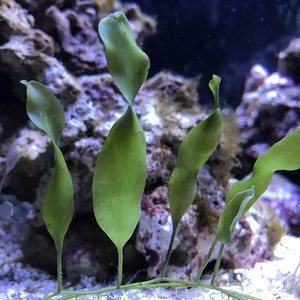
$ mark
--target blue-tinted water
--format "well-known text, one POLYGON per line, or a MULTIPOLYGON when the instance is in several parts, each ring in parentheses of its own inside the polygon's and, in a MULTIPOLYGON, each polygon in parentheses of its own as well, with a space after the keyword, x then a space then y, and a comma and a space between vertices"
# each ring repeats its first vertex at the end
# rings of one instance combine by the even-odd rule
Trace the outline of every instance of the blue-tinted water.
POLYGON ((155 15, 158 22, 158 31, 156 35, 147 39, 144 44, 144 49, 149 55, 151 59, 151 75, 162 69, 167 69, 188 76, 195 76, 202 74, 202 78, 199 89, 204 101, 209 92, 206 87, 212 73, 217 73, 223 78, 222 87, 222 92, 225 102, 234 105, 239 103, 242 92, 244 79, 252 65, 256 63, 262 63, 271 71, 275 71, 277 62, 276 54, 287 46, 290 40, 300 34, 300 24, 298 16, 300 12, 300 2, 296 0, 215 0, 211 1, 205 0, 137 0, 143 11, 151 15, 155 15))

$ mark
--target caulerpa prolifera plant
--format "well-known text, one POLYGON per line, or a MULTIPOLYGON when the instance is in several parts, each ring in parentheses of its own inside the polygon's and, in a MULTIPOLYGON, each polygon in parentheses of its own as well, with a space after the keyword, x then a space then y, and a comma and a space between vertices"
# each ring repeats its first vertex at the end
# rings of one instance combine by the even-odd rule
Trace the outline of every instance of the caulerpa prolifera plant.
POLYGON ((108 69, 114 78, 117 86, 128 103, 128 108, 122 117, 114 124, 102 149, 97 160, 93 181, 93 204, 95 217, 99 225, 112 241, 118 250, 118 287, 122 282, 123 247, 132 235, 140 218, 140 204, 145 185, 147 172, 146 153, 146 143, 143 130, 133 109, 133 103, 137 93, 147 77, 149 66, 149 59, 145 53, 140 50, 136 44, 129 24, 123 13, 115 13, 112 17, 103 19, 99 25, 99 32, 105 47, 107 59, 108 69))
POLYGON ((73 187, 71 177, 67 167, 62 153, 58 146, 65 123, 64 113, 55 96, 43 85, 37 82, 33 81, 28 82, 24 80, 21 82, 27 86, 27 98, 26 107, 28 116, 35 125, 44 131, 50 138, 54 149, 55 163, 55 170, 45 196, 42 211, 43 219, 46 225, 48 231, 54 241, 57 253, 57 271, 58 293, 62 288, 62 281, 61 276, 62 268, 61 264, 62 256, 63 240, 72 220, 74 208, 73 197, 73 187))
POLYGON ((201 167, 206 163, 208 159, 215 150, 221 138, 223 127, 222 114, 219 105, 219 90, 220 78, 214 75, 209 84, 210 89, 213 93, 215 100, 215 110, 209 117, 190 130, 182 142, 179 149, 177 163, 172 173, 169 181, 168 192, 173 228, 169 247, 166 260, 162 272, 162 277, 164 277, 171 254, 178 226, 184 214, 192 203, 197 193, 197 175, 201 167))
POLYGON ((294 170, 300 168, 300 128, 274 145, 256 162, 251 178, 234 184, 229 190, 224 211, 220 216, 215 239, 206 259, 200 268, 195 281, 189 282, 166 277, 166 272, 178 226, 184 214, 193 201, 197 191, 197 173, 215 150, 221 138, 223 128, 222 115, 219 105, 219 90, 220 78, 214 75, 209 85, 215 99, 215 107, 210 116, 190 130, 179 148, 178 159, 169 181, 168 192, 173 229, 168 252, 161 276, 152 280, 128 284, 122 284, 123 247, 132 235, 140 218, 140 204, 146 180, 146 144, 143 130, 133 108, 134 98, 147 77, 149 66, 149 58, 136 45, 131 28, 124 14, 117 12, 103 19, 99 24, 99 34, 104 44, 109 71, 128 104, 128 108, 121 118, 114 124, 98 156, 93 179, 93 209, 98 224, 116 246, 118 253, 118 276, 117 285, 91 291, 63 291, 61 287, 61 254, 64 236, 69 226, 73 213, 72 188, 71 178, 58 145, 64 123, 63 113, 54 95, 40 83, 22 81, 27 87, 27 112, 32 121, 49 135, 53 144, 56 162, 55 173, 47 191, 44 202, 43 215, 47 228, 55 243, 58 255, 58 291, 45 299, 61 296, 64 300, 82 296, 95 295, 120 289, 171 287, 188 287, 199 286, 217 290, 236 299, 259 299, 249 295, 220 288, 215 285, 215 281, 225 244, 230 243, 235 226, 242 215, 246 213, 268 186, 276 170, 294 170), (200 283, 201 275, 217 243, 221 245, 211 284, 200 283))

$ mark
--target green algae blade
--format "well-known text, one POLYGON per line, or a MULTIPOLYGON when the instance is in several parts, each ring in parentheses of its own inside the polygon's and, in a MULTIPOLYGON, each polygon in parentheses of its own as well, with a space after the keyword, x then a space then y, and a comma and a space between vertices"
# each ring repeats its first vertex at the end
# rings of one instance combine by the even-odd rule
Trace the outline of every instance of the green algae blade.
POLYGON ((216 240, 222 242, 223 244, 227 244, 231 241, 234 231, 236 225, 240 219, 245 213, 248 206, 255 196, 254 191, 254 186, 252 188, 239 192, 229 201, 221 215, 219 220, 217 229, 216 240))
POLYGON ((118 251, 118 286, 122 284, 123 266, 123 247, 132 235, 141 216, 140 205, 145 185, 147 172, 146 153, 146 143, 143 130, 136 115, 130 105, 124 115, 114 124, 102 149, 98 157, 95 168, 93 180, 93 209, 96 220, 101 229, 105 232, 115 245, 118 251))
MULTIPOLYGON (((197 176, 200 169, 207 161, 208 159, 215 150, 220 140, 223 130, 222 111, 217 107, 211 115, 190 130, 180 145, 178 156, 177 163, 172 173, 169 181, 168 192, 172 220, 174 228, 177 227, 182 217, 195 198, 197 191, 197 176)), ((218 92, 218 87, 220 82, 220 78, 214 75, 209 85, 213 92, 216 104, 217 106, 219 97, 218 92)))
POLYGON ((62 153, 57 144, 60 139, 65 122, 64 113, 55 96, 45 86, 40 83, 33 81, 28 82, 24 80, 20 82, 27 86, 27 99, 26 103, 27 113, 29 117, 35 125, 47 133, 51 140, 54 149, 55 163, 55 169, 54 174, 49 185, 44 199, 42 211, 43 218, 49 233, 53 239, 56 247, 58 259, 58 290, 61 291, 61 260, 63 241, 72 219, 74 210, 73 195, 73 186, 71 177, 67 167, 62 153))
POLYGON ((235 225, 241 216, 245 214, 255 203, 268 187, 273 177, 274 172, 282 170, 296 170, 300 168, 300 128, 299 128, 276 143, 264 154, 258 159, 254 165, 252 174, 249 179, 237 182, 231 186, 227 196, 225 208, 220 217, 217 229, 216 239, 224 244, 228 244, 231 241, 235 225))
POLYGON ((65 120, 63 111, 55 96, 53 94, 48 88, 39 82, 33 81, 28 82, 24 80, 20 82, 27 86, 27 100, 26 105, 27 113, 32 122, 38 127, 47 133, 50 138, 58 145, 61 135, 62 131, 65 125, 65 120))
POLYGON ((123 12, 115 12, 100 21, 98 30, 105 47, 108 69, 110 73, 113 77, 117 86, 130 105, 132 105, 137 93, 147 76, 150 64, 148 56, 138 47, 134 39, 132 30, 123 12))
POLYGON ((209 83, 209 87, 211 91, 213 94, 215 101, 215 108, 217 109, 219 106, 220 99, 219 94, 219 88, 221 80, 221 78, 219 76, 215 75, 213 75, 212 78, 209 83))
POLYGON ((146 144, 143 131, 133 110, 129 107, 124 115, 114 124, 104 145, 98 157, 95 169, 93 183, 93 196, 94 214, 99 225, 118 248, 122 248, 132 235, 140 217, 140 203, 144 189, 146 178, 146 144))
POLYGON ((45 197, 42 212, 44 221, 50 234, 54 240, 55 244, 57 248, 62 248, 63 242, 64 237, 70 225, 73 215, 74 210, 73 195, 73 189, 72 180, 64 159, 63 155, 61 151, 55 143, 53 143, 55 158, 55 171, 51 181, 48 187, 45 197))
POLYGON ((209 83, 209 87, 214 95, 215 105, 215 109, 212 114, 189 131, 179 147, 178 157, 177 162, 169 180, 168 189, 168 195, 173 228, 171 238, 168 249, 165 262, 161 274, 161 278, 165 277, 166 270, 170 259, 175 238, 178 226, 184 214, 192 203, 197 193, 197 179, 198 173, 202 166, 204 165, 215 150, 221 138, 223 131, 223 122, 222 113, 219 107, 219 86, 221 79, 214 74, 209 83))

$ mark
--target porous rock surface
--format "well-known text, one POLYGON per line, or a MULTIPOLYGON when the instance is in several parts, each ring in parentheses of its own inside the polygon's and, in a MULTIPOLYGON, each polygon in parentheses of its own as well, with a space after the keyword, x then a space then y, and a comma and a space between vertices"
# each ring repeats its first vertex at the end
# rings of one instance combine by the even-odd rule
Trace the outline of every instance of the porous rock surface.
MULTIPOLYGON (((102 11, 93 1, 55 1, 44 1, 40 7, 37 1, 20 1, 22 6, 12 0, 0 0, 1 33, 0 42, 0 85, 4 92, 3 102, 4 110, 0 112, 0 136, 1 140, 0 155, 1 174, 5 174, 5 164, 12 143, 17 153, 21 153, 21 157, 4 184, 3 194, 15 194, 19 201, 33 205, 34 209, 28 216, 24 229, 24 238, 21 238, 22 252, 16 263, 22 260, 55 274, 55 253, 53 244, 46 231, 41 218, 41 203, 52 172, 53 156, 49 139, 28 121, 25 112, 25 89, 18 83, 21 79, 42 81, 54 92, 63 106, 67 123, 62 138, 61 145, 74 182, 75 192, 75 217, 66 239, 63 263, 66 278, 74 282, 85 276, 93 277, 98 281, 110 281, 115 278, 116 250, 98 227, 93 217, 91 201, 91 186, 93 169, 97 155, 112 125, 126 109, 125 103, 107 71, 103 47, 97 35, 97 23, 102 11)), ((170 215, 167 200, 167 184, 170 173, 174 166, 179 145, 188 130, 208 115, 207 110, 198 106, 197 82, 162 71, 145 83, 136 100, 135 108, 145 132, 147 143, 148 175, 142 205, 142 218, 135 234, 124 250, 125 257, 124 276, 130 276, 139 270, 147 269, 147 276, 154 277, 160 272, 171 232, 170 215)), ((199 189, 195 201, 184 217, 180 226, 168 274, 178 278, 192 279, 205 256, 214 235, 218 217, 223 207, 231 170, 239 138, 232 139, 232 134, 237 129, 231 119, 231 126, 225 134, 216 152, 198 176, 199 189)), ((271 233, 275 225, 255 210, 243 218, 237 228, 233 244, 225 249, 224 260, 233 267, 252 266, 258 261, 270 256, 275 241, 271 233)), ((155 31, 155 21, 141 13, 137 6, 117 3, 116 8, 124 11, 133 28, 138 43, 155 31)), ((8 276, 8 270, 0 275, 8 276)))

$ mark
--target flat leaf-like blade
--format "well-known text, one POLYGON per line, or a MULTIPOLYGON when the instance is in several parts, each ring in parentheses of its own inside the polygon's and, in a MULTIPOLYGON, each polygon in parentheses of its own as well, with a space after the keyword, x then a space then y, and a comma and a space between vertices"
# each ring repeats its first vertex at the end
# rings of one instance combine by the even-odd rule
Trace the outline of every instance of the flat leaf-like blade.
POLYGON ((146 144, 144 134, 137 117, 130 106, 129 106, 124 115, 114 124, 104 145, 97 159, 93 180, 93 204, 95 217, 99 225, 114 243, 118 249, 122 248, 131 236, 140 218, 140 204, 145 185, 146 177, 146 144))
POLYGON ((150 64, 148 56, 139 48, 135 42, 132 30, 123 12, 115 12, 100 21, 98 30, 105 47, 108 69, 110 73, 113 77, 117 86, 130 105, 132 105, 138 91, 146 79, 150 64))
POLYGON ((54 174, 49 185, 44 199, 42 211, 43 218, 47 228, 55 243, 58 253, 61 253, 62 246, 64 237, 68 229, 72 219, 74 210, 73 195, 73 186, 71 177, 62 153, 57 144, 59 142, 65 122, 64 113, 58 101, 51 91, 41 83, 34 81, 28 82, 24 80, 20 82, 27 86, 27 101, 26 103, 27 113, 29 117, 35 125, 46 132, 50 138, 53 144, 55 161, 55 169, 54 174))
POLYGON ((55 143, 53 143, 54 150, 55 156, 55 171, 47 190, 44 200, 42 211, 43 218, 49 232, 53 239, 58 250, 62 248, 63 242, 64 237, 70 225, 73 215, 74 211, 73 192, 73 187, 72 180, 61 151, 55 143))
POLYGON ((225 207, 220 217, 218 224, 216 238, 217 241, 221 241, 223 244, 227 244, 231 241, 234 231, 236 224, 245 213, 247 208, 249 204, 254 198, 255 194, 254 193, 254 188, 252 187, 251 189, 239 192, 234 197, 225 207))
POLYGON ((300 128, 299 128, 276 143, 264 154, 258 159, 254 165, 252 174, 250 178, 233 184, 228 193, 226 200, 226 205, 224 210, 220 217, 217 230, 217 239, 226 245, 231 241, 234 227, 238 218, 248 211, 265 191, 271 182, 274 172, 281 170, 296 170, 300 168, 300 128), (253 192, 250 198, 247 192, 252 190, 253 192), (238 209, 230 209, 230 207, 240 208, 238 209), (242 209, 243 214, 240 213, 242 209), (243 203, 246 203, 245 207, 243 203))
POLYGON ((213 94, 215 101, 215 108, 218 108, 219 106, 220 99, 219 94, 219 88, 221 80, 222 79, 218 76, 214 74, 212 77, 212 78, 209 83, 209 87, 211 91, 213 94))
POLYGON ((27 86, 27 98, 26 105, 27 113, 32 122, 38 127, 47 133, 52 140, 58 145, 61 135, 62 131, 65 125, 65 121, 64 114, 62 108, 53 94, 49 89, 39 82, 33 81, 28 82, 24 80, 20 82, 27 86))
POLYGON ((176 227, 184 214, 195 198, 197 191, 197 176, 200 168, 206 163, 208 159, 215 150, 220 140, 223 130, 222 113, 218 107, 211 116, 204 120, 192 129, 187 135, 180 146, 179 150, 177 163, 172 173, 169 181, 168 194, 172 219, 174 227, 176 227))
POLYGON ((213 75, 209 83, 209 87, 213 94, 215 102, 215 111, 207 118, 190 130, 180 145, 178 156, 177 163, 170 177, 168 188, 168 194, 173 225, 173 231, 174 233, 182 217, 195 198, 197 191, 197 176, 200 169, 207 161, 208 159, 215 150, 221 138, 223 130, 223 122, 222 113, 219 107, 219 87, 221 79, 218 75, 213 75))

